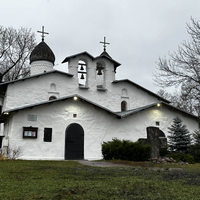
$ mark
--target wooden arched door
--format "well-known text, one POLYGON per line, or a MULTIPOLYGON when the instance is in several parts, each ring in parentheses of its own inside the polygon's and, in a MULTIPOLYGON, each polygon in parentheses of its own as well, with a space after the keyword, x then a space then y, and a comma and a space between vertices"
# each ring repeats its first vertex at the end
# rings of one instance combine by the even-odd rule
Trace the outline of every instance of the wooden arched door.
POLYGON ((76 123, 72 123, 66 128, 65 137, 65 159, 67 160, 72 159, 70 160, 84 159, 84 131, 81 125, 80 125, 76 123))

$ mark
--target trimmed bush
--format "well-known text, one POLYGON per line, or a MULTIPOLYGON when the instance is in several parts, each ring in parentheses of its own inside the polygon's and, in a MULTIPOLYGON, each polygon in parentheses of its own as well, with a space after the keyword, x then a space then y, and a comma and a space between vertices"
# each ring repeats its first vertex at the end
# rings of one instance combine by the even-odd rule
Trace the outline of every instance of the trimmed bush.
POLYGON ((194 157, 192 155, 180 153, 172 153, 165 156, 170 157, 171 157, 178 162, 180 161, 187 162, 190 164, 194 164, 195 162, 194 157))
POLYGON ((115 138, 111 141, 105 142, 103 142, 102 146, 102 150, 103 158, 106 160, 119 159, 123 160, 138 161, 145 161, 149 159, 150 157, 151 150, 151 146, 149 145, 144 145, 140 142, 132 142, 129 140, 120 140, 115 138))

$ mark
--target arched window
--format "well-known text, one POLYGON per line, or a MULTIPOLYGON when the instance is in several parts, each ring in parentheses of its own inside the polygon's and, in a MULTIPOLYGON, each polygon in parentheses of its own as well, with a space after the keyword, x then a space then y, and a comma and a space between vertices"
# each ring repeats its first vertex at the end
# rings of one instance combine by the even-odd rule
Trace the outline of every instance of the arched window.
POLYGON ((49 101, 57 99, 57 97, 55 96, 50 96, 49 99, 49 101))
POLYGON ((126 101, 122 101, 121 104, 121 111, 126 111, 127 109, 127 102, 126 101))

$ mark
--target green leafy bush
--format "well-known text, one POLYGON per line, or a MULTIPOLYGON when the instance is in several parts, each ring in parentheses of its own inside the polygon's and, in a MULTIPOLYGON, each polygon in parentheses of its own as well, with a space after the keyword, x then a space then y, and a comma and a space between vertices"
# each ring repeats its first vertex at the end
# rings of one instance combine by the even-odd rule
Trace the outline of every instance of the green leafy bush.
POLYGON ((160 148, 160 156, 163 157, 167 155, 168 153, 168 152, 167 148, 160 148))
POLYGON ((190 164, 196 163, 195 162, 194 157, 192 155, 180 153, 172 153, 165 156, 170 157, 171 157, 178 162, 180 161, 187 162, 190 164))
POLYGON ((196 162, 200 163, 200 144, 194 144, 196 145, 191 145, 189 152, 189 154, 193 156, 195 161, 196 162))
POLYGON ((150 145, 144 145, 140 142, 132 142, 128 140, 120 140, 115 138, 111 141, 105 142, 103 142, 102 146, 102 150, 103 158, 106 160, 117 159, 135 161, 144 161, 149 159, 150 157, 151 148, 150 145))

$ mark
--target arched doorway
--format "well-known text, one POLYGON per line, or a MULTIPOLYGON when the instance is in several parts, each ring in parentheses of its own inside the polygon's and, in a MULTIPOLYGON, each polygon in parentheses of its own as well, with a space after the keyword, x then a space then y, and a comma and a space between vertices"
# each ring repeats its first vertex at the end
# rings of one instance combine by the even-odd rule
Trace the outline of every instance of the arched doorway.
POLYGON ((80 125, 76 123, 72 123, 66 128, 65 137, 65 158, 66 160, 73 159, 73 160, 80 159, 84 159, 84 131, 81 125, 80 125))

